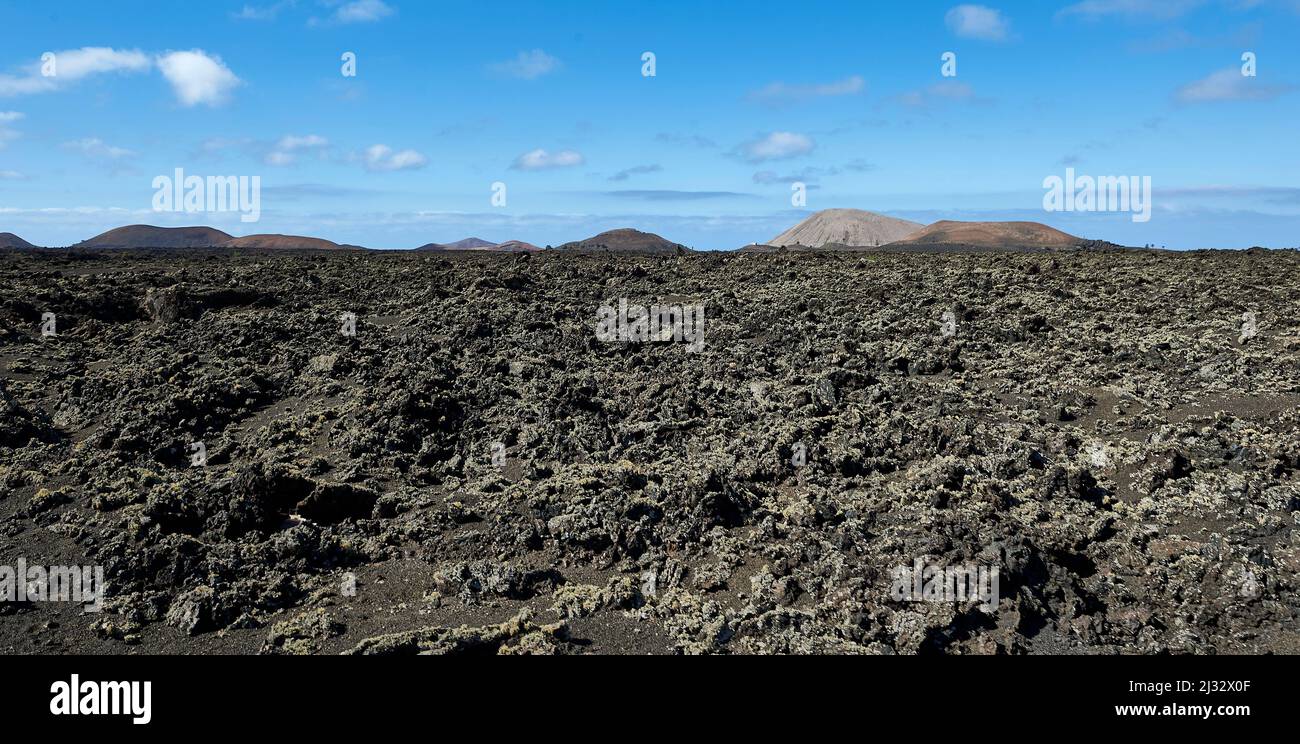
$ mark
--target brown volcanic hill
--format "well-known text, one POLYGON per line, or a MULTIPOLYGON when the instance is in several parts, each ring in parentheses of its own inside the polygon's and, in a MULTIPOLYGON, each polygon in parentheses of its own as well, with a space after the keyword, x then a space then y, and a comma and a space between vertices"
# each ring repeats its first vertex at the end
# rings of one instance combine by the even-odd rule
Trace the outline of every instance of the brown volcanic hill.
POLYGON ((511 240, 500 243, 494 243, 474 237, 447 244, 429 243, 414 250, 421 251, 450 251, 454 250, 491 252, 495 251, 508 252, 531 252, 543 250, 537 246, 520 240, 511 240))
POLYGON ((202 248, 216 247, 232 239, 232 236, 214 228, 204 226, 169 228, 144 225, 132 225, 114 229, 79 243, 74 247, 89 248, 202 248))
POLYGON ((0 249, 29 249, 37 247, 12 233, 5 232, 0 234, 0 249))
POLYGON ((496 248, 498 244, 475 237, 471 237, 450 243, 431 243, 418 247, 416 251, 466 250, 479 250, 492 249, 496 248))
POLYGON ((325 239, 301 236, 274 234, 258 234, 228 240, 220 246, 225 248, 278 249, 340 250, 345 249, 358 249, 358 246, 341 245, 325 239))
POLYGON ((497 245, 492 250, 511 252, 534 252, 542 250, 540 247, 523 241, 514 240, 510 240, 497 245))
POLYGON ((498 244, 475 237, 471 237, 445 245, 446 248, 454 250, 471 250, 495 248, 498 244))
POLYGON ((683 245, 671 242, 658 235, 628 228, 608 231, 584 240, 567 243, 557 247, 553 250, 568 252, 603 252, 666 255, 682 252, 695 252, 683 245))
POLYGON ((960 246, 999 249, 1005 248, 1016 249, 1034 248, 1051 249, 1071 248, 1086 243, 1083 239, 1073 236, 1040 223, 1030 222, 977 222, 939 221, 906 239, 893 242, 890 246, 960 246))
POLYGON ((921 224, 857 209, 828 209, 816 213, 768 242, 772 246, 803 246, 818 248, 825 246, 848 247, 875 247, 898 241, 913 235, 923 228, 921 224))

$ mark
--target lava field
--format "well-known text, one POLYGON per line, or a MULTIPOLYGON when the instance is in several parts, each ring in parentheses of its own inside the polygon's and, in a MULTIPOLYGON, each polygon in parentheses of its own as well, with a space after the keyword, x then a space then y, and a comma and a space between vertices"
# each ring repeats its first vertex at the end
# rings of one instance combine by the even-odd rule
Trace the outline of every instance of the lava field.
POLYGON ((1300 259, 1296 252, 785 253, 670 256, 336 252, 129 251, 0 252, 0 565, 99 566, 106 583, 98 613, 71 602, 0 602, 0 653, 1005 654, 1300 653, 1300 259), (696 348, 664 333, 636 342, 597 333, 601 309, 621 304, 702 307, 696 348), (899 567, 982 566, 997 573, 995 596, 951 601, 896 593, 899 567))

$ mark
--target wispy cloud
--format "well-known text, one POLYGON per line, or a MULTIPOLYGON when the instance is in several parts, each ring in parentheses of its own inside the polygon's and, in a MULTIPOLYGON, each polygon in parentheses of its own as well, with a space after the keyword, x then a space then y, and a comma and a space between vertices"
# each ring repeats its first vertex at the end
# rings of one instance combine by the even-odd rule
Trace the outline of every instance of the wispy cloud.
POLYGON ((610 181, 625 181, 634 175, 640 175, 662 171, 662 167, 657 164, 652 164, 648 165, 640 165, 622 170, 612 175, 607 179, 610 181))
POLYGON ((1135 40, 1128 44, 1129 50, 1135 53, 1161 53, 1185 49, 1230 48, 1239 47, 1247 48, 1256 42, 1263 28, 1262 23, 1251 23, 1225 33, 1204 36, 1191 33, 1183 29, 1174 29, 1153 37, 1135 40))
POLYGON ((337 0, 330 0, 325 4, 338 6, 333 13, 323 19, 314 16, 308 20, 308 26, 326 26, 376 22, 396 14, 396 9, 381 0, 352 0, 340 4, 337 0))
POLYGON ((114 174, 124 172, 131 172, 136 169, 128 162, 136 157, 137 153, 126 148, 110 145, 97 137, 88 137, 63 143, 63 149, 81 155, 86 161, 103 168, 114 174))
POLYGON ((21 137, 21 133, 7 125, 20 120, 25 116, 22 112, 8 111, 0 111, 0 148, 3 148, 8 142, 21 137))
POLYGON ((522 51, 513 59, 488 65, 488 71, 495 76, 529 80, 536 79, 559 69, 562 65, 561 61, 540 49, 534 49, 530 51, 522 51))
POLYGON ((134 156, 134 152, 128 149, 109 145, 99 138, 94 137, 65 142, 63 147, 68 150, 78 152, 88 157, 96 159, 117 160, 134 156))
POLYGON ((169 51, 152 56, 139 50, 119 50, 107 47, 84 47, 79 49, 56 52, 44 60, 27 66, 25 75, 0 74, 0 97, 52 92, 93 76, 111 73, 134 73, 147 72, 156 66, 170 84, 180 103, 185 106, 204 105, 215 106, 227 101, 232 90, 242 82, 219 58, 200 49, 185 51, 169 51))
POLYGON ((778 131, 767 134, 737 146, 733 153, 751 163, 756 163, 794 158, 809 154, 815 149, 815 142, 809 137, 802 134, 778 131))
POLYGON ((811 166, 787 175, 782 175, 770 170, 766 170, 755 173, 752 178, 754 183, 763 185, 778 184, 807 183, 815 182, 825 177, 831 177, 841 175, 845 173, 863 173, 875 170, 875 165, 859 158, 848 162, 842 166, 818 167, 811 166))
POLYGON ((819 98, 844 96, 862 93, 866 88, 866 83, 862 77, 854 75, 839 81, 816 84, 788 84, 780 81, 771 83, 749 94, 749 99, 754 102, 770 106, 780 106, 796 104, 819 98))
POLYGON ((1270 100, 1294 90, 1294 86, 1284 85, 1266 85, 1260 82, 1258 78, 1243 76, 1239 67, 1231 67, 1216 72, 1204 78, 1181 87, 1175 94, 1175 99, 1182 103, 1199 103, 1233 101, 1263 101, 1270 100))
POLYGON ((329 147, 329 140, 324 137, 312 134, 303 136, 295 136, 291 135, 283 137, 276 143, 273 149, 264 156, 264 162, 269 165, 278 166, 287 166, 296 163, 300 153, 309 151, 322 152, 329 147))
POLYGON ((346 187, 315 183, 303 183, 263 187, 263 195, 284 201, 297 201, 302 199, 319 198, 353 198, 384 195, 390 192, 381 190, 346 187))
POLYGON ((932 85, 922 90, 910 91, 896 97, 897 102, 906 107, 918 109, 924 109, 939 103, 949 102, 958 103, 991 103, 990 99, 981 98, 976 95, 973 87, 968 84, 951 80, 947 80, 932 85))
POLYGON ((1252 186, 1198 186, 1155 190, 1158 197, 1209 200, 1243 200, 1259 203, 1286 205, 1300 205, 1300 187, 1252 186))
POLYGON ((541 148, 519 155, 510 167, 512 170, 533 171, 579 166, 585 162, 585 158, 581 153, 574 150, 561 150, 553 153, 541 148))
POLYGON ((389 172, 418 169, 425 167, 429 162, 427 157, 418 151, 411 149, 396 151, 392 148, 383 144, 375 144, 366 149, 360 159, 367 171, 375 172, 389 172))
POLYGON ((663 132, 656 134, 655 141, 662 143, 676 145, 686 145, 703 148, 715 148, 719 145, 713 140, 699 135, 693 135, 680 133, 663 132))
POLYGON ((231 17, 237 20, 268 21, 276 19, 282 11, 296 5, 296 0, 281 0, 283 1, 261 6, 245 4, 240 11, 232 13, 231 17))
POLYGON ((945 16, 945 23, 951 32, 962 38, 999 42, 1008 40, 1011 36, 1010 23, 999 10, 977 4, 964 4, 951 8, 945 16))
POLYGON ((94 75, 113 73, 136 73, 149 71, 153 63, 150 56, 139 50, 120 50, 107 47, 83 47, 83 48, 54 52, 50 59, 29 63, 21 75, 0 74, 0 96, 14 96, 53 91, 94 75))
MULTIPOLYGON (((1121 17, 1131 19, 1144 19, 1169 20, 1183 16, 1190 11, 1206 4, 1208 0, 1084 0, 1061 9, 1057 14, 1058 18, 1079 17, 1089 20, 1096 20, 1108 17, 1121 17)), ((1236 4, 1243 5, 1257 4, 1247 0, 1236 4)))
POLYGON ((696 201, 732 198, 753 198, 755 195, 738 192, 716 191, 658 190, 615 190, 603 192, 606 196, 655 202, 690 201, 696 201))

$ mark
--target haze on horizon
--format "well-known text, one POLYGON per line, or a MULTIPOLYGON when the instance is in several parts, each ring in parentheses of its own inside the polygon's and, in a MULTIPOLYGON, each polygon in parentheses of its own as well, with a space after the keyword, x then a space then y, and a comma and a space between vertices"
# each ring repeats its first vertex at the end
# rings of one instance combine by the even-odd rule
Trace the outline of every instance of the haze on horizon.
POLYGON ((748 2, 700 13, 689 5, 601 3, 415 3, 398 0, 255 0, 168 8, 135 0, 109 5, 77 0, 52 7, 15 3, 0 9, 0 22, 12 33, 0 57, 0 229, 41 245, 69 245, 123 224, 210 225, 235 235, 284 232, 379 248, 407 248, 469 237, 556 245, 629 226, 703 249, 728 249, 771 239, 815 211, 838 207, 865 209, 927 224, 942 219, 1036 221, 1085 238, 1180 248, 1294 247, 1300 242, 1300 148, 1294 131, 1300 108, 1300 0, 1087 0, 888 4, 748 2), (1082 175, 1151 177, 1154 186, 1152 219, 1142 224, 1123 213, 1045 212, 1042 182, 1071 168, 1082 175), (153 180, 181 168, 188 174, 260 177, 260 220, 241 224, 238 213, 155 212, 153 180), (791 205, 793 183, 806 184, 806 206, 791 205), (59 63, 57 75, 42 74, 47 52, 59 63), (946 52, 955 54, 956 76, 943 75, 946 52), (505 205, 493 203, 494 184, 505 184, 505 205), (1254 76, 1242 74, 1245 54, 1255 60, 1254 76), (355 76, 345 75, 346 53, 355 55, 355 76), (654 54, 654 76, 646 75, 646 51, 654 54))

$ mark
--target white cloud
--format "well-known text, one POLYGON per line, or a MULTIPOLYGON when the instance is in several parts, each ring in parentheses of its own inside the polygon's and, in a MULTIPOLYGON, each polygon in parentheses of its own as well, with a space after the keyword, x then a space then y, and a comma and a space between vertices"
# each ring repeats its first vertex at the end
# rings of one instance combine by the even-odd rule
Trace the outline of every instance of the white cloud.
POLYGON ((164 77, 170 82, 181 104, 186 106, 205 105, 212 106, 219 105, 227 101, 232 90, 242 82, 218 57, 209 55, 200 49, 190 51, 168 52, 157 57, 157 64, 164 77))
POLYGON ((66 142, 62 145, 65 149, 79 153, 91 159, 100 160, 118 160, 136 155, 133 151, 123 148, 109 145, 99 138, 93 137, 66 142))
POLYGON ((24 118, 24 114, 20 112, 8 111, 0 111, 0 148, 2 148, 9 142, 21 136, 19 132, 7 126, 9 124, 20 120, 24 118))
POLYGON ((21 172, 10 170, 0 170, 0 180, 26 180, 27 176, 21 172))
POLYGON ((277 144, 277 149, 281 150, 290 151, 325 147, 329 145, 328 139, 318 135, 294 136, 290 135, 282 138, 277 144))
POLYGON ((741 144, 737 149, 739 155, 752 163, 793 158, 811 153, 815 146, 813 140, 805 135, 787 132, 773 132, 761 138, 741 144))
POLYGON ((284 166, 291 165, 296 162, 298 153, 304 151, 322 151, 330 146, 329 140, 321 136, 312 134, 303 136, 297 136, 289 135, 281 138, 264 158, 266 164, 276 166, 284 166))
POLYGON ((82 47, 84 48, 55 53, 54 78, 63 81, 75 81, 91 75, 112 72, 144 72, 149 70, 151 62, 148 56, 139 50, 117 50, 105 47, 82 47))
POLYGON ((22 136, 17 129, 9 129, 8 125, 21 119, 23 115, 21 112, 13 111, 0 111, 0 148, 22 136))
POLYGON ((231 14, 234 19, 241 20, 267 21, 274 20, 285 7, 295 6, 295 0, 284 0, 265 6, 255 6, 246 4, 239 12, 231 14))
POLYGON ((1004 41, 1010 38, 1010 23, 998 10, 981 5, 963 4, 950 9, 945 17, 945 22, 949 29, 959 37, 989 41, 1004 41))
POLYGON ((514 170, 523 170, 527 171, 571 167, 581 165, 585 162, 584 156, 579 152, 572 150, 561 150, 553 153, 541 148, 519 155, 510 167, 514 170))
POLYGON ((608 177, 608 181, 625 181, 634 175, 640 175, 659 172, 663 170, 661 166, 657 164, 651 164, 647 165, 638 165, 620 171, 608 177))
POLYGON ((386 145, 376 144, 366 149, 363 155, 363 164, 366 169, 373 172, 388 172, 422 168, 428 164, 428 158, 417 151, 409 149, 397 151, 386 145))
MULTIPOLYGON (((323 24, 343 24, 376 22, 392 15, 396 12, 393 8, 381 0, 354 0, 342 4, 323 24)), ((322 21, 314 18, 309 21, 309 25, 321 25, 322 21)))
POLYGON ((51 91, 57 87, 52 79, 39 76, 16 76, 0 74, 0 97, 10 97, 51 91))
POLYGON ((804 85, 790 85, 783 82, 774 82, 750 94, 750 100, 771 105, 778 105, 799 102, 814 98, 850 95, 860 93, 866 89, 864 78, 855 75, 842 80, 829 83, 804 85))
POLYGON ((1095 20, 1110 16, 1119 16, 1129 18, 1152 18, 1162 20, 1167 20, 1179 17, 1196 8, 1205 4, 1207 0, 1082 0, 1057 12, 1057 17, 1079 16, 1089 20, 1095 20))
POLYGON ((974 89, 968 84, 950 80, 946 80, 932 85, 922 90, 910 91, 899 95, 896 100, 902 105, 912 108, 925 109, 936 103, 953 102, 990 103, 988 99, 977 98, 974 89))
POLYGON ((1258 82, 1258 78, 1243 76, 1239 67, 1230 67, 1214 73, 1202 79, 1186 85, 1179 89, 1176 94, 1176 100, 1185 103, 1195 103, 1225 101, 1269 100, 1292 90, 1290 86, 1267 86, 1258 82))
POLYGON ((149 56, 138 50, 118 50, 106 47, 82 47, 84 48, 55 52, 51 62, 38 61, 27 66, 25 74, 19 76, 0 74, 0 96, 11 96, 31 94, 56 90, 63 84, 69 84, 93 75, 117 72, 135 73, 148 71, 153 64, 149 56))
POLYGON ((489 65, 488 70, 498 76, 532 80, 557 70, 562 66, 561 61, 538 48, 530 51, 520 51, 515 59, 489 65))
POLYGON ((355 0, 346 4, 337 11, 336 18, 342 23, 365 22, 373 22, 392 15, 395 11, 381 0, 355 0))
POLYGON ((133 151, 127 149, 109 145, 99 138, 85 138, 67 142, 62 146, 66 149, 78 152, 88 157, 100 159, 119 159, 135 155, 133 151))

